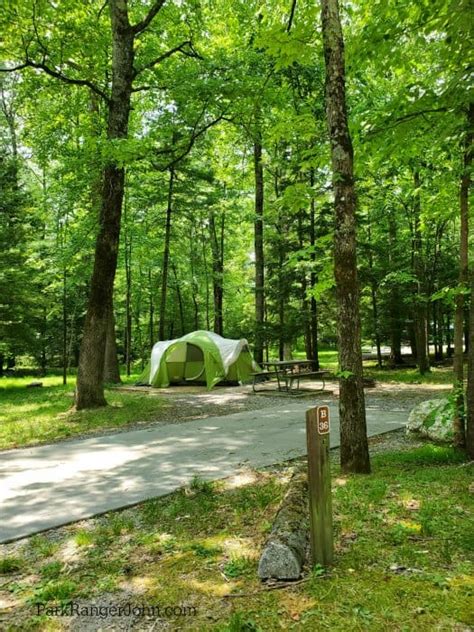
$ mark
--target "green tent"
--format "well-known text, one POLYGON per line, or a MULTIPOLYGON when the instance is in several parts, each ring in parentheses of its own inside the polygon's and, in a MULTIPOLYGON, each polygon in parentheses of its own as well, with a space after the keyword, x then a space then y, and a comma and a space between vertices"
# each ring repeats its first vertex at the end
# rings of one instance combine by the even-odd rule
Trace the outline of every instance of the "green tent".
POLYGON ((220 382, 224 381, 244 383, 251 380, 250 373, 261 370, 255 362, 251 354, 248 343, 245 339, 236 340, 224 338, 213 332, 205 331, 195 331, 175 340, 161 341, 155 344, 152 351, 150 360, 139 380, 138 384, 145 384, 157 387, 168 387, 171 383, 202 382, 210 389, 220 382))

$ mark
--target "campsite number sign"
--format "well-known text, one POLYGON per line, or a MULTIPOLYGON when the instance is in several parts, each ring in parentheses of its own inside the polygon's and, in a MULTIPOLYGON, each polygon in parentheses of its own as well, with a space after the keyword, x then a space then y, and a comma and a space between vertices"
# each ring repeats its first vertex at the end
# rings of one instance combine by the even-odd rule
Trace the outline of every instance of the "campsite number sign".
POLYGON ((317 409, 317 428, 320 435, 329 433, 330 427, 330 423, 329 410, 328 406, 318 406, 317 409))
POLYGON ((331 495, 331 478, 329 453, 330 443, 330 412, 328 406, 317 406, 306 411, 306 420, 308 459, 308 480, 312 553, 313 563, 328 566, 332 564, 333 556, 332 500, 331 495))

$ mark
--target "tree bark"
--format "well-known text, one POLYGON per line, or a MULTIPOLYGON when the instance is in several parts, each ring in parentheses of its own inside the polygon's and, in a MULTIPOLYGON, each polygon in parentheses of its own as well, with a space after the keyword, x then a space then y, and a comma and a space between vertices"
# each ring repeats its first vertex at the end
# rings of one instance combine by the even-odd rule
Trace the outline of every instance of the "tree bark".
POLYGON ((470 310, 469 327, 469 341, 468 364, 467 402, 466 429, 466 451, 468 456, 472 461, 474 458, 474 267, 471 272, 470 310))
POLYGON ((420 189, 421 183, 419 172, 416 168, 413 175, 413 182, 415 191, 414 202, 414 228, 413 251, 413 269, 416 282, 414 297, 413 319, 414 321, 414 332, 416 344, 416 361, 420 374, 424 374, 430 370, 429 363, 429 358, 427 350, 427 308, 426 301, 423 290, 424 288, 425 272, 423 263, 422 244, 421 223, 420 219, 421 209, 420 189))
POLYGON ((263 224, 264 208, 264 184, 262 158, 262 141, 259 116, 256 116, 256 135, 254 143, 254 165, 255 187, 255 208, 254 231, 255 267, 255 332, 254 355, 256 362, 260 364, 263 360, 265 303, 265 296, 264 287, 265 283, 264 274, 263 224))
POLYGON ((341 467, 343 471, 366 473, 370 470, 362 371, 361 332, 356 244, 356 197, 353 170, 353 148, 347 118, 345 91, 345 75, 344 44, 339 12, 338 0, 322 0, 322 28, 326 75, 325 92, 327 121, 331 147, 335 216, 334 262, 338 316, 339 360, 340 370, 346 374, 340 380, 339 408, 341 443, 341 467))
POLYGON ((125 247, 125 262, 126 284, 126 303, 125 326, 125 355, 126 373, 129 377, 131 373, 132 338, 132 311, 131 307, 132 293, 132 238, 131 234, 126 236, 124 247, 125 247))
POLYGON ((104 362, 104 383, 110 383, 117 384, 121 383, 116 342, 115 321, 113 306, 111 304, 109 312, 107 323, 106 340, 104 362))
POLYGON ((155 334, 154 315, 155 309, 153 297, 153 284, 152 271, 150 267, 148 270, 148 289, 149 295, 148 318, 148 327, 149 345, 151 351, 155 342, 155 334))
POLYGON ((171 227, 172 206, 173 198, 174 180, 175 176, 174 169, 171 167, 169 171, 168 197, 167 206, 163 258, 161 296, 159 318, 159 340, 165 340, 166 313, 167 293, 170 249, 171 227))
POLYGON ((371 301, 372 305, 373 325, 374 336, 376 345, 377 359, 377 364, 378 368, 382 368, 381 339, 379 331, 378 303, 377 298, 377 284, 374 272, 374 266, 372 246, 371 235, 371 226, 369 218, 368 229, 368 240, 369 242, 368 259, 370 274, 371 301))
POLYGON ((223 210, 218 234, 214 212, 211 210, 209 218, 209 224, 212 258, 214 313, 214 332, 222 336, 223 334, 223 286, 224 264, 224 237, 225 215, 223 210))
MULTIPOLYGON (((113 287, 117 263, 125 175, 124 168, 115 162, 110 162, 105 165, 102 176, 101 204, 99 220, 99 229, 96 241, 94 264, 90 287, 89 297, 79 361, 76 394, 76 409, 99 407, 106 405, 103 376, 107 326, 109 307, 112 303, 113 287)), ((108 111, 107 138, 111 140, 127 137, 133 78, 134 43, 134 33, 128 19, 127 0, 108 0, 112 31, 112 85, 108 111)))
MULTIPOLYGON (((463 167, 460 186, 460 241, 458 277, 460 289, 464 288, 468 281, 469 272, 468 263, 469 227, 469 191, 471 182, 470 169, 472 161, 472 147, 474 116, 474 105, 470 105, 467 121, 467 132, 464 145, 463 167)), ((464 359, 463 348, 465 302, 463 293, 459 293, 456 297, 455 302, 454 331, 454 355, 453 362, 455 401, 455 411, 453 423, 454 445, 461 448, 465 447, 464 400, 463 382, 464 376, 463 363, 464 359)))
MULTIPOLYGON (((310 286, 311 290, 310 305, 310 325, 311 337, 312 359, 314 363, 314 370, 319 370, 320 366, 318 347, 318 308, 316 299, 314 295, 317 283, 316 264, 316 239, 315 216, 315 202, 312 197, 310 204, 310 238, 311 252, 310 257, 312 268, 310 276, 310 286)), ((310 186, 314 187, 314 169, 310 170, 310 186)))
POLYGON ((175 281, 175 287, 177 298, 179 310, 181 331, 181 336, 185 335, 185 327, 184 310, 183 303, 180 286, 179 284, 179 280, 177 272, 176 267, 172 261, 171 266, 172 270, 175 281))
POLYGON ((297 472, 293 476, 274 521, 271 532, 266 542, 259 561, 258 574, 261 579, 273 578, 282 580, 287 579, 299 579, 306 556, 309 532, 308 486, 306 473, 297 472))

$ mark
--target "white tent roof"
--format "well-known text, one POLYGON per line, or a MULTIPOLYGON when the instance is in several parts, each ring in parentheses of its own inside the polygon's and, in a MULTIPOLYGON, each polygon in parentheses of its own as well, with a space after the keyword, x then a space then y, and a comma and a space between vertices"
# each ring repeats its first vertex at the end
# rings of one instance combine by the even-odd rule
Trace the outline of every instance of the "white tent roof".
MULTIPOLYGON (((247 339, 227 339, 213 332, 201 330, 189 333, 177 339, 157 342, 153 347, 151 355, 151 365, 149 381, 151 382, 160 365, 161 359, 168 348, 173 344, 179 341, 187 341, 192 342, 196 333, 204 334, 212 340, 219 351, 226 375, 231 366, 237 359, 243 348, 248 345, 247 339)), ((258 368, 254 360, 253 362, 255 370, 258 368)))

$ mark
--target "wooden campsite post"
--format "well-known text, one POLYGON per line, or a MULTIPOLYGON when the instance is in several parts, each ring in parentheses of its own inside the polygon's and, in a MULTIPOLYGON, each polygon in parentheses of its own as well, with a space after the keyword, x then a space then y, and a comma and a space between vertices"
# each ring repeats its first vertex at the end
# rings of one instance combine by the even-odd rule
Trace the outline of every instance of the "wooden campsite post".
POLYGON ((332 564, 333 556, 332 505, 330 463, 329 456, 330 434, 330 418, 328 406, 319 406, 306 411, 307 450, 308 458, 308 479, 311 539, 311 547, 313 564, 320 564, 325 567, 332 564))

